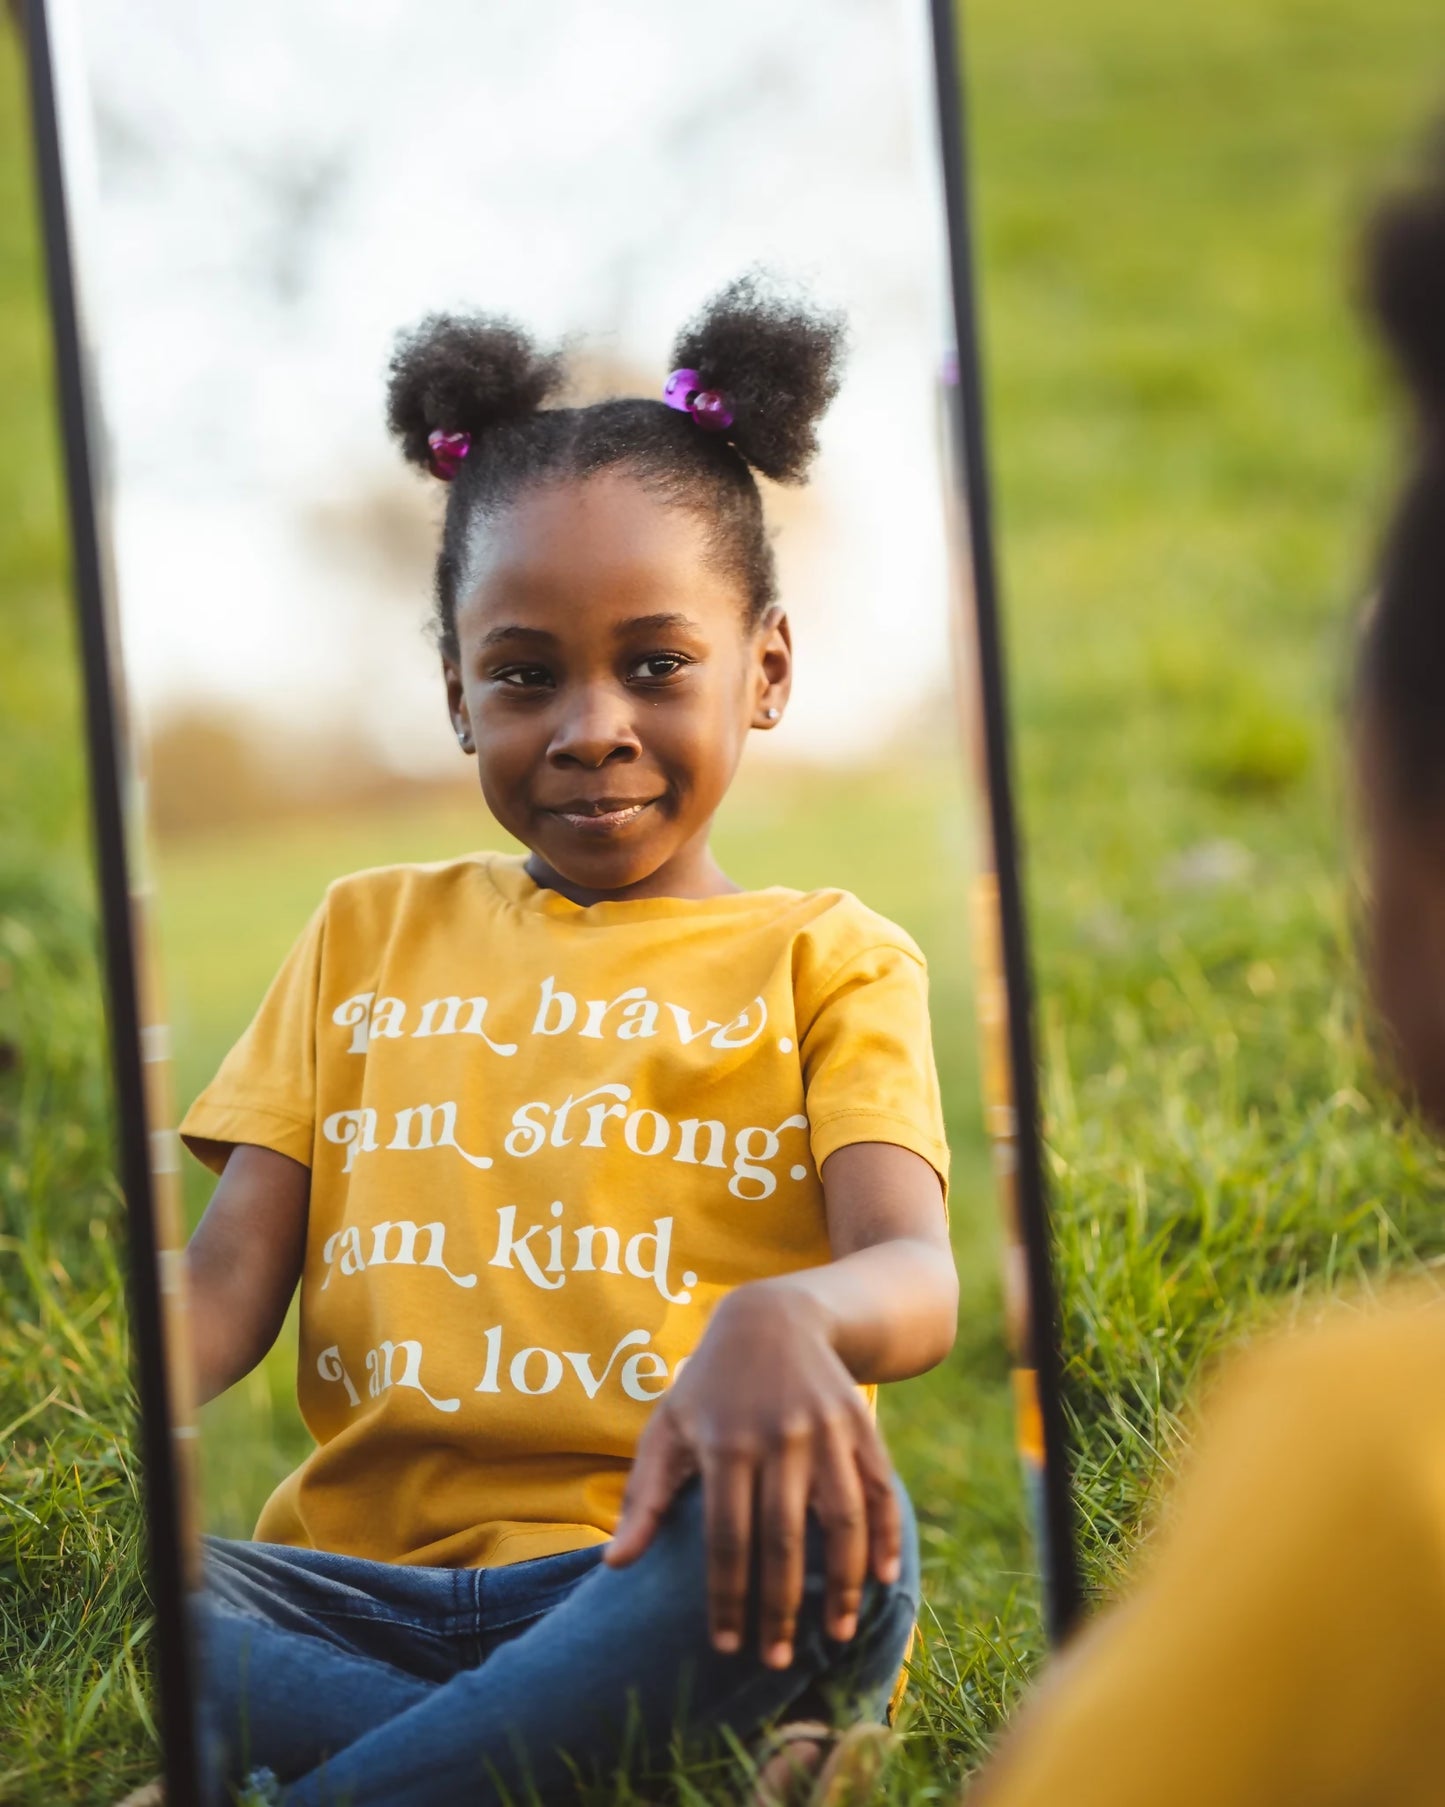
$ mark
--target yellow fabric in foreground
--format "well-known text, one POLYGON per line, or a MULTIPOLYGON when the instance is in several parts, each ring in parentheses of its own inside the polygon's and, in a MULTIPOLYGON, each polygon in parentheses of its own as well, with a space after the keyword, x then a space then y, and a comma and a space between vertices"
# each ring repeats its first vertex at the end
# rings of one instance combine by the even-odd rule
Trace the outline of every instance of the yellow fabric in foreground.
POLYGON ((1445 1798, 1445 1307, 1411 1298, 1380 1314, 1285 1339, 1240 1363, 1222 1388, 1143 1579, 1126 1605, 1105 1617, 1053 1667, 1009 1734, 995 1771, 968 1799, 996 1807, 1314 1807, 1408 1807, 1445 1798))
POLYGON ((234 1143, 262 1144, 308 1165, 313 1175, 301 1299, 299 1400, 318 1448, 266 1503, 255 1536, 380 1560, 454 1566, 516 1561, 606 1540, 615 1527, 626 1475, 649 1411, 698 1341, 716 1301, 741 1282, 829 1260, 820 1165, 848 1143, 883 1140, 914 1150, 946 1177, 947 1153, 929 1032, 924 961, 908 937, 844 892, 771 889, 704 900, 661 899, 580 907, 530 881, 519 858, 482 856, 360 873, 332 884, 246 1032, 180 1125, 187 1146, 219 1172, 234 1143))

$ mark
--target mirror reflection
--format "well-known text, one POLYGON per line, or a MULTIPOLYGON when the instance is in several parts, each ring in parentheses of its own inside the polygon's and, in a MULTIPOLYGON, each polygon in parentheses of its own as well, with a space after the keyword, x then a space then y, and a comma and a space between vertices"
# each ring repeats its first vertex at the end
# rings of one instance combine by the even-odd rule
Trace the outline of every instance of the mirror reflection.
POLYGON ((113 451, 124 656, 143 726, 187 1195, 206 1540, 204 1723, 221 1783, 291 1800, 442 1801, 467 1785, 556 1790, 570 1771, 759 1769, 877 1761, 875 1729, 899 1701, 937 1734, 908 1753, 922 1777, 955 1766, 993 1709, 1001 1648, 1037 1622, 1014 1459, 968 969, 969 840, 948 671, 949 544, 939 467, 946 283, 921 20, 882 3, 814 16, 747 4, 719 21, 660 6, 435 9, 303 7, 232 19, 83 8, 99 167, 100 364, 113 451), (956 1682, 960 1663, 985 1679, 979 1705, 956 1682))

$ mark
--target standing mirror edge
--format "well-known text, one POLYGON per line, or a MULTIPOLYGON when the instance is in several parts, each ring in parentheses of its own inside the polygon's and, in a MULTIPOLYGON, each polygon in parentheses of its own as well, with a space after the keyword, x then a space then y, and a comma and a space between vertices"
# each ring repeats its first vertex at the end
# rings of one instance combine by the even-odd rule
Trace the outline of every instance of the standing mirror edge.
POLYGON ((1083 1604, 1074 1529, 1069 1456, 1062 1396, 1062 1360, 1039 1111, 1039 1083, 1020 836, 1011 770, 1010 713, 988 460, 969 171, 962 0, 929 0, 957 365, 947 386, 969 585, 960 598, 963 616, 958 677, 963 734, 980 796, 980 877, 973 922, 986 1106, 1004 1223, 1005 1298, 1014 1357, 1019 1450, 1029 1482, 1042 1563, 1047 1624, 1053 1641, 1060 1642, 1077 1626, 1083 1604))
POLYGON ((167 1798, 185 1807, 204 1799, 199 1743, 195 1662, 188 1597, 198 1571, 195 1425, 186 1349, 181 1225, 167 1027, 159 1003, 144 849, 144 806, 120 654, 107 497, 106 436, 97 403, 83 262, 76 240, 76 216, 87 200, 86 134, 78 127, 84 100, 73 91, 80 67, 66 0, 24 0, 15 21, 24 43, 35 173, 52 334, 52 354, 72 564, 71 581, 80 664, 94 869, 99 909, 118 1174, 125 1205, 129 1318, 138 1402, 149 1590, 154 1616, 153 1646, 167 1798))

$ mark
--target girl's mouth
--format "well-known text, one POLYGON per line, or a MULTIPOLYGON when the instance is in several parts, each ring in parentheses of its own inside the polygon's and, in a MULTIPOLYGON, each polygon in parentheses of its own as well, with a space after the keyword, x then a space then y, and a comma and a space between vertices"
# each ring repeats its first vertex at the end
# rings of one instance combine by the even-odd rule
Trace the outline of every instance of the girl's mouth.
POLYGON ((603 837, 624 830, 644 815, 657 800, 651 799, 643 801, 613 804, 607 799, 609 807, 599 808, 580 803, 555 808, 549 812, 576 832, 595 837, 603 837))

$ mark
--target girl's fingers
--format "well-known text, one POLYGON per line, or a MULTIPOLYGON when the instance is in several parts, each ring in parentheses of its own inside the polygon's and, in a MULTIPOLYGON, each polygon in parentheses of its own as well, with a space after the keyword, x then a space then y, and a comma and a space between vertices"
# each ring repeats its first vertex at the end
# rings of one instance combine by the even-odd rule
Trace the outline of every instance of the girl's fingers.
POLYGON ((757 1534, 760 1550, 759 1628, 761 1657, 766 1666, 782 1670, 792 1662, 794 1632, 804 1584, 806 1519, 812 1462, 811 1438, 805 1429, 801 1435, 784 1438, 780 1448, 770 1455, 760 1477, 757 1534))
POLYGON ((813 1507, 824 1533, 826 1586, 824 1622, 828 1636, 843 1642, 853 1637, 870 1560, 870 1516, 853 1436, 843 1427, 831 1427, 820 1442, 814 1469, 813 1507))
POLYGON ((603 1551, 603 1559, 610 1567, 626 1566, 641 1556, 652 1540, 659 1523, 686 1472, 685 1453, 669 1416, 659 1408, 642 1435, 624 1496, 622 1511, 612 1539, 603 1551))
POLYGON ((867 1415, 865 1428, 858 1434, 855 1445, 855 1462, 865 1498, 871 1569, 880 1582, 890 1586, 898 1580, 902 1566, 902 1517, 895 1490, 892 1465, 875 1422, 867 1415))
POLYGON ((710 1631, 715 1649, 731 1654, 741 1649, 745 1632, 755 1473, 752 1459, 733 1454, 703 1460, 706 1583, 710 1631))

